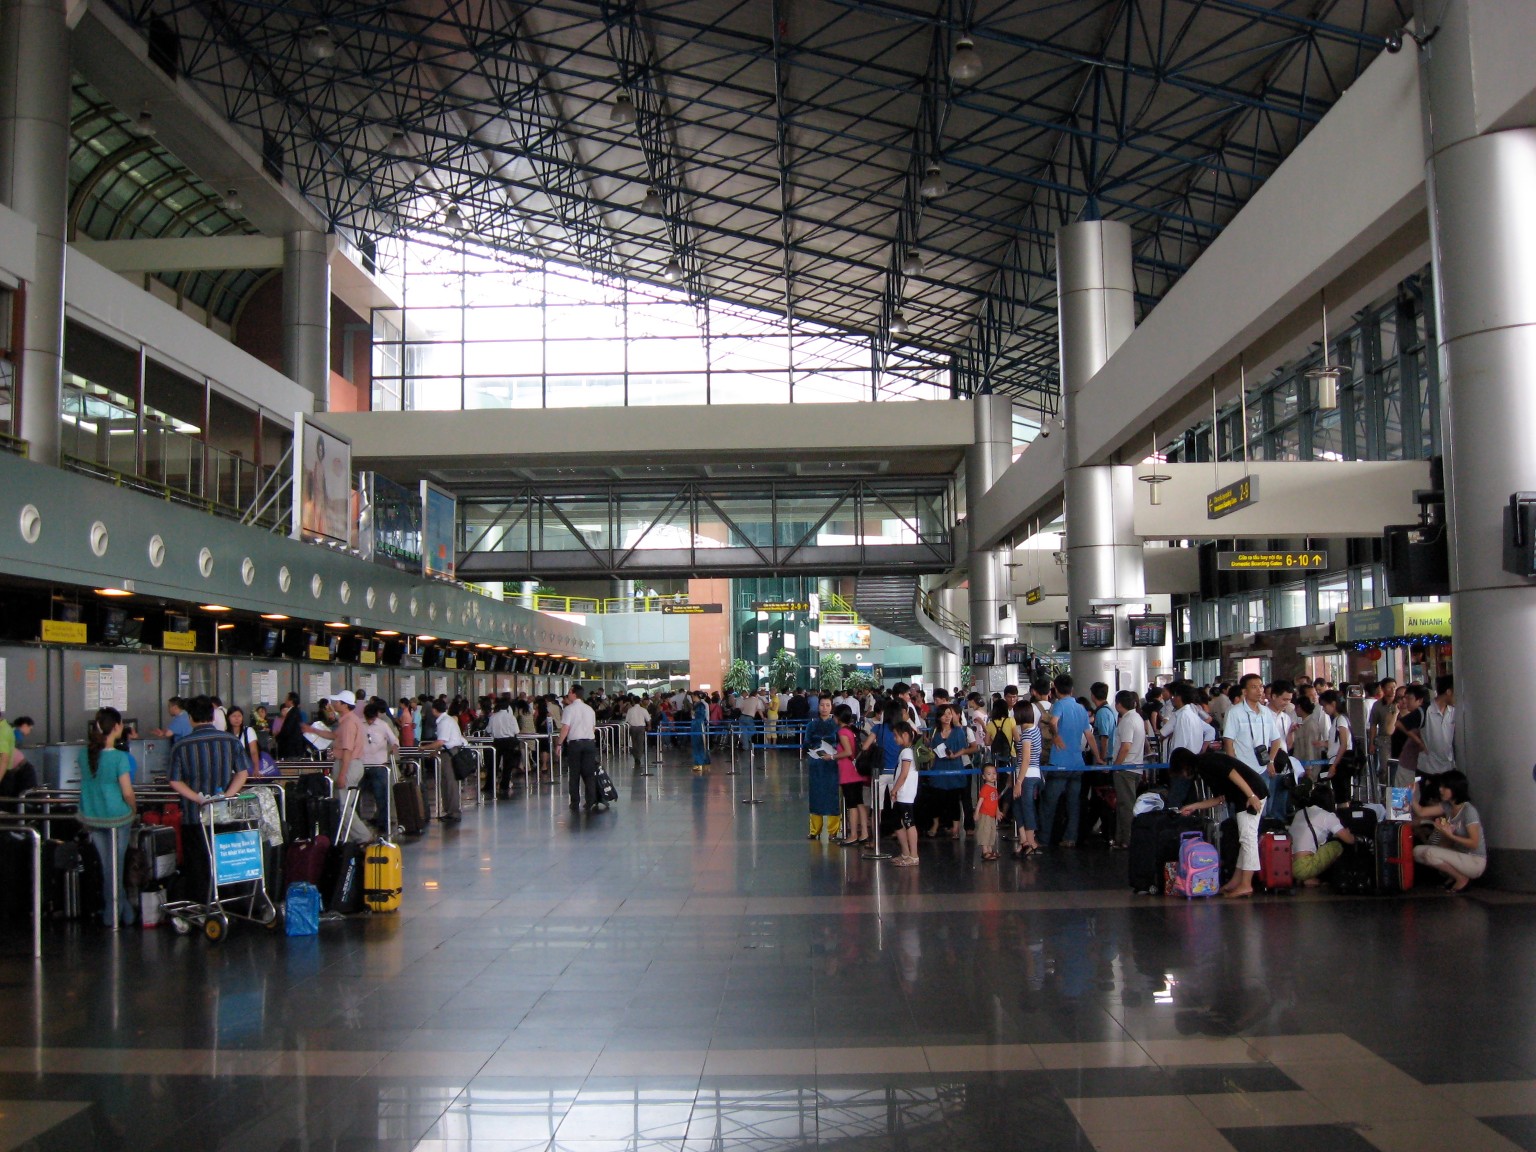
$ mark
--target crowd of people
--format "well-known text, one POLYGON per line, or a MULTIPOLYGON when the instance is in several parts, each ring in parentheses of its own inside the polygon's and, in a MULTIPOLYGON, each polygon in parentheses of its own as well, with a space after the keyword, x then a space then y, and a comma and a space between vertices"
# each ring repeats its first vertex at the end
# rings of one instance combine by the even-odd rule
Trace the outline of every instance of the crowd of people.
MULTIPOLYGON (((250 710, 209 695, 168 701, 171 775, 189 821, 210 796, 237 793, 246 780, 273 773, 277 761, 328 756, 339 784, 372 798, 363 815, 380 824, 389 810, 390 758, 402 747, 438 751, 442 772, 470 736, 489 736, 496 752, 479 786, 507 797, 523 772, 552 783, 559 763, 568 769, 571 808, 599 811, 595 725, 625 724, 636 771, 644 771, 652 737, 689 745, 694 771, 704 773, 726 739, 806 756, 810 838, 868 848, 886 833, 897 840, 896 866, 917 867, 920 841, 975 836, 980 861, 997 862, 1006 851, 1021 861, 1098 834, 1114 851, 1129 848, 1136 813, 1159 806, 1190 815, 1223 805, 1238 829, 1238 862, 1225 894, 1240 897, 1252 892, 1261 826, 1288 826, 1296 881, 1313 885, 1343 854, 1352 836, 1333 810, 1367 782, 1408 790, 1407 806, 1419 831, 1413 857, 1460 892, 1486 867, 1487 847, 1466 775, 1456 769, 1454 680, 1443 675, 1432 686, 1388 680, 1363 685, 1362 731, 1356 733, 1344 691, 1324 680, 1264 681, 1258 675, 1204 688, 1183 680, 1139 694, 1094 683, 1080 696, 1069 674, 984 695, 904 684, 851 691, 666 692, 612 695, 575 688, 565 695, 404 698, 394 703, 341 690, 305 708, 297 694, 250 710), (520 738, 542 734, 536 761, 524 756, 520 738)), ((111 708, 94 717, 82 758, 82 822, 98 832, 132 819, 124 722, 111 708)), ((12 781, 24 774, 26 721, 0 726, 0 756, 12 781)), ((461 817, 461 789, 444 788, 440 820, 455 824, 461 817)), ((194 879, 207 862, 192 861, 194 879)))

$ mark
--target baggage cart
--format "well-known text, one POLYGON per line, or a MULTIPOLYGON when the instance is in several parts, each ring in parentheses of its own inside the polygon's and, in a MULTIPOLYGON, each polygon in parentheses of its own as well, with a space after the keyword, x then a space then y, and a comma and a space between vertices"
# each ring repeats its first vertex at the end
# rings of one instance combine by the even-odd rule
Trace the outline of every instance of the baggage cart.
POLYGON ((216 796, 202 806, 198 825, 208 854, 210 891, 206 902, 186 900, 167 903, 162 910, 179 936, 188 934, 194 927, 200 929, 209 941, 218 942, 226 935, 231 917, 271 927, 276 923, 277 910, 266 889, 260 805, 255 797, 244 794, 232 797, 216 796))

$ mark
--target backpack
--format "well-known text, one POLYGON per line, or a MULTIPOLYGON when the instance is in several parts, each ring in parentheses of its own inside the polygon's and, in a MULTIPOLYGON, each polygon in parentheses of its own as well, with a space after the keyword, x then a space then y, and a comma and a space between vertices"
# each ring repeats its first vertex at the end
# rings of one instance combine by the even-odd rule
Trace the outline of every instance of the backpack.
POLYGON ((1175 892, 1189 899, 1215 896, 1220 888, 1220 856, 1216 849, 1204 840, 1199 832, 1186 832, 1181 835, 1175 883, 1175 892))
POLYGON ((995 727, 995 731, 990 743, 990 749, 996 759, 1000 762, 1012 762, 1014 750, 1012 743, 1009 739, 1006 731, 1007 721, 995 721, 989 721, 988 727, 995 727))
MULTIPOLYGON (((872 780, 884 771, 885 755, 878 738, 867 747, 857 752, 854 764, 855 770, 859 776, 872 780)), ((855 747, 859 745, 856 740, 855 747)))

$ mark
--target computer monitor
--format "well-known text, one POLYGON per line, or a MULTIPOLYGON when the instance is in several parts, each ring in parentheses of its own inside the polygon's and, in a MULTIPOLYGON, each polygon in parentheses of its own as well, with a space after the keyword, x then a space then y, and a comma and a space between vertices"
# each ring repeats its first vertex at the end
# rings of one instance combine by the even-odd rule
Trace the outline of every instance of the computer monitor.
POLYGON ((1115 636, 1114 617, 1106 615, 1092 615, 1077 617, 1077 647, 1081 649, 1101 649, 1114 647, 1115 636))

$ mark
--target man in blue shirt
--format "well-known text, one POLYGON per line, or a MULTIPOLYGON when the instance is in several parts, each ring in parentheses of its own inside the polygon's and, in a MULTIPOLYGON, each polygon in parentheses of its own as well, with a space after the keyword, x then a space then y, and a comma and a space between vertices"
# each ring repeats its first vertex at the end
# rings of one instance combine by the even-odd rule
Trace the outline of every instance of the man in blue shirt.
POLYGON ((249 756, 238 737, 213 727, 213 704, 209 697, 200 695, 187 701, 185 713, 190 730, 187 736, 174 742, 171 755, 170 786, 181 798, 183 837, 184 872, 189 897, 198 901, 211 892, 208 847, 198 826, 203 806, 216 796, 235 796, 244 787, 250 768, 249 756))
MULTIPOLYGON (((1061 841, 1063 847, 1075 847, 1081 820, 1081 803, 1085 763, 1084 748, 1091 723, 1088 711, 1072 696, 1073 682, 1070 675, 1061 674, 1054 681, 1050 714, 1041 721, 1050 744, 1050 770, 1046 771, 1040 814, 1039 830, 1046 847, 1054 846, 1054 823, 1057 806, 1064 792, 1067 799, 1067 822, 1061 841)), ((1094 764, 1102 763, 1096 746, 1089 744, 1088 749, 1094 764)))
POLYGON ((192 721, 184 708, 184 701, 179 697, 173 696, 167 700, 167 711, 171 719, 166 728, 153 731, 152 735, 159 738, 170 738, 174 747, 175 743, 191 734, 193 726, 192 721))

